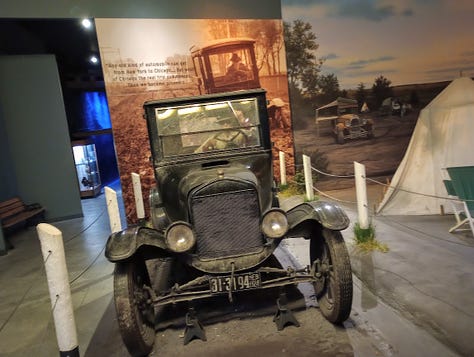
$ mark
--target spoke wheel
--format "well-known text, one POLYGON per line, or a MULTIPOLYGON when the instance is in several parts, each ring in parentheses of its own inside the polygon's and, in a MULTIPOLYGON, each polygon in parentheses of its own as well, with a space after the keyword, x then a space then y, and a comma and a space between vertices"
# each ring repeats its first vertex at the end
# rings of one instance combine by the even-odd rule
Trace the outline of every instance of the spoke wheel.
POLYGON ((145 356, 149 354, 153 347, 155 337, 154 322, 154 308, 150 300, 150 294, 143 286, 150 286, 150 281, 147 270, 143 261, 137 260, 132 261, 117 263, 115 267, 114 278, 114 297, 119 329, 123 340, 128 350, 132 356, 145 356))
POLYGON ((315 237, 312 238, 310 244, 310 257, 312 262, 319 258, 321 277, 314 284, 314 288, 321 312, 326 319, 332 323, 339 324, 346 320, 349 316, 351 310, 353 289, 352 284, 352 275, 349 255, 343 239, 341 233, 337 231, 333 231, 323 228, 322 231, 322 240, 315 237))

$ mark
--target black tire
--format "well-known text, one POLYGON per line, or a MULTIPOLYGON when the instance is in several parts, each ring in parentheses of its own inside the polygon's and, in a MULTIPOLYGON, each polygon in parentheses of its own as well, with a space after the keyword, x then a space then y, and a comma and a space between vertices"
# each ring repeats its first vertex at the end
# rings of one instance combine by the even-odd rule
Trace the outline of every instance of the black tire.
POLYGON ((114 275, 114 297, 118 323, 120 332, 124 343, 132 356, 146 356, 152 351, 155 337, 154 321, 155 317, 153 304, 147 301, 150 297, 149 292, 142 287, 145 285, 150 287, 150 279, 144 261, 136 260, 132 261, 116 263, 114 275))
POLYGON ((349 316, 351 311, 353 290, 352 279, 352 274, 349 256, 345 243, 340 232, 322 228, 322 239, 313 236, 310 243, 310 258, 312 263, 315 259, 320 259, 323 272, 320 280, 314 284, 315 292, 322 315, 329 321, 335 324, 339 324, 346 320, 349 316))

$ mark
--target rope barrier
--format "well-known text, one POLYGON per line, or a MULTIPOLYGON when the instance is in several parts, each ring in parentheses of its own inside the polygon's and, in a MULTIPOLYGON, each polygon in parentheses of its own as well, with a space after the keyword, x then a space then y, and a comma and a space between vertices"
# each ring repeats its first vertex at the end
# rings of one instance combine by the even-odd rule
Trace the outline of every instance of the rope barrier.
POLYGON ((313 189, 319 193, 320 194, 326 197, 339 202, 353 204, 357 204, 357 202, 353 201, 348 201, 339 199, 335 197, 323 192, 323 191, 318 190, 317 188, 313 186, 313 189))
POLYGON ((68 283, 71 285, 74 284, 77 280, 89 270, 102 255, 104 250, 106 246, 104 245, 100 252, 98 254, 86 268, 68 283))
POLYGON ((356 176, 354 175, 338 175, 327 173, 326 173, 315 168, 311 166, 311 168, 312 170, 324 175, 327 176, 341 178, 353 178, 356 176))
MULTIPOLYGON (((385 187, 395 190, 406 192, 412 194, 433 198, 437 198, 438 199, 455 201, 460 202, 474 202, 474 199, 461 199, 452 197, 440 196, 417 192, 401 188, 389 185, 374 179, 367 177, 363 177, 367 180, 385 187)), ((315 168, 312 165, 311 168, 312 170, 326 176, 340 178, 355 178, 355 175, 337 175, 328 173, 315 168)), ((322 192, 314 188, 317 192, 321 193, 322 192)))
MULTIPOLYGON (((21 305, 22 305, 26 297, 29 293, 31 289, 36 285, 33 282, 29 287, 24 293, 12 311, 0 327, 0 334, 6 326, 11 320, 13 316, 21 305)), ((75 234, 67 240, 63 240, 65 244, 69 242, 75 238, 89 229, 93 225, 98 221, 105 211, 105 208, 89 225, 82 230, 75 234)), ((68 283, 72 284, 78 279, 86 272, 88 271, 101 255, 105 248, 105 244, 99 253, 87 267, 76 277, 68 283)), ((43 269, 39 269, 33 281, 38 281, 39 277, 44 271, 44 265, 48 260, 51 255, 50 251, 48 255, 42 265, 43 269)))
POLYGON ((70 237, 70 238, 64 240, 65 245, 74 239, 79 236, 86 231, 98 221, 101 216, 105 213, 106 209, 106 206, 91 223, 83 229, 70 237))

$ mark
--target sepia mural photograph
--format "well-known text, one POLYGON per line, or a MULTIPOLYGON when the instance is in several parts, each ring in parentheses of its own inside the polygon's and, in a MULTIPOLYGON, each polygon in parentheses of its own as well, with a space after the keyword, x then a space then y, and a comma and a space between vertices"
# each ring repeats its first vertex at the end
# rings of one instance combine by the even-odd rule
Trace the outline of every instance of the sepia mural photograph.
POLYGON ((140 174, 145 198, 154 183, 146 123, 143 117, 143 103, 149 100, 191 96, 247 89, 262 88, 266 90, 273 148, 275 178, 279 181, 279 151, 284 152, 288 176, 294 175, 294 145, 291 124, 285 49, 283 39, 283 26, 281 20, 227 20, 109 19, 96 19, 97 34, 117 156, 127 221, 136 222, 136 216, 131 177, 132 172, 140 174))

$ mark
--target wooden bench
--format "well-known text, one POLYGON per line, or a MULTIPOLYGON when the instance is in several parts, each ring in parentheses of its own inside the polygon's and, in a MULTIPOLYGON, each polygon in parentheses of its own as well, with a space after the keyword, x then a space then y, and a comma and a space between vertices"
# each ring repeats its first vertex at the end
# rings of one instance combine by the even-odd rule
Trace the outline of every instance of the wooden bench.
POLYGON ((44 219, 44 215, 45 209, 36 203, 34 204, 26 205, 19 197, 15 197, 0 203, 0 218, 1 224, 4 230, 8 229, 21 223, 28 223, 34 218, 40 219, 44 219))

